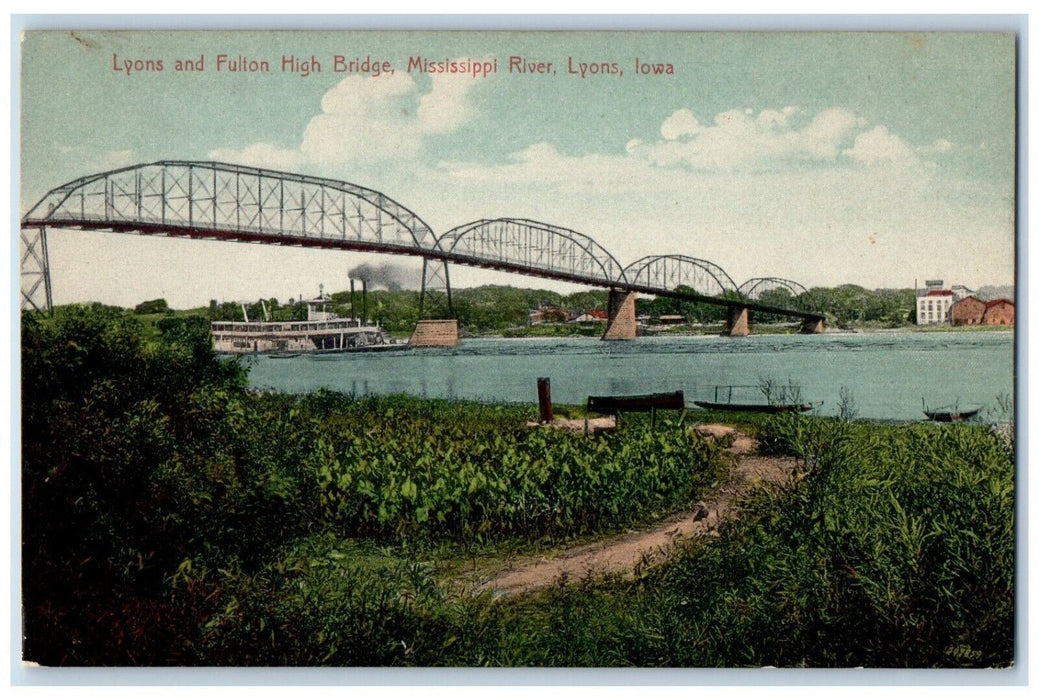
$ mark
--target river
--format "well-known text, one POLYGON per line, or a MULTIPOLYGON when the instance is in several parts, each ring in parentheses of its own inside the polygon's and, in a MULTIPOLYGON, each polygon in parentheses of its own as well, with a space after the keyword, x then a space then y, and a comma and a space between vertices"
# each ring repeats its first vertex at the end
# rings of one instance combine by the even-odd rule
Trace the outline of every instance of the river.
POLYGON ((250 384, 257 388, 299 393, 324 388, 360 395, 404 393, 426 397, 470 399, 491 402, 536 402, 536 379, 549 376, 554 403, 582 404, 588 395, 623 395, 682 390, 691 409, 693 399, 712 400, 715 385, 743 385, 732 398, 763 399, 759 386, 768 380, 798 390, 803 401, 824 403, 815 411, 823 416, 838 414, 842 386, 849 391, 859 418, 894 420, 922 420, 921 399, 932 405, 984 406, 995 419, 1001 398, 1014 396, 1014 335, 1010 332, 888 332, 806 335, 760 335, 737 339, 712 336, 648 337, 627 341, 604 342, 587 338, 517 339, 466 339, 455 349, 428 349, 281 359, 250 357, 250 384))

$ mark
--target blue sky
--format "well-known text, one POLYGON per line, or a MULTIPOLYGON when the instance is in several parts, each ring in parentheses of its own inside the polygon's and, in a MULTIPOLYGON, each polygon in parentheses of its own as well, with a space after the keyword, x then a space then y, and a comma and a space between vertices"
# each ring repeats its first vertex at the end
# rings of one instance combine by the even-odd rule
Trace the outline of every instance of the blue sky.
MULTIPOLYGON (((780 276, 811 285, 911 286, 914 280, 937 277, 972 287, 1013 281, 1015 39, 1007 34, 745 33, 406 33, 30 32, 22 42, 22 212, 51 188, 91 172, 160 159, 223 160, 343 179, 383 191, 420 214, 438 232, 480 217, 513 216, 541 220, 589 234, 626 263, 648 254, 675 252, 707 258, 724 267, 737 282, 756 276, 780 276), (498 59, 499 73, 488 78, 442 77, 404 71, 410 57, 498 59), (390 61, 397 71, 377 77, 332 73, 332 55, 390 61), (233 74, 213 70, 218 53, 270 61, 271 73, 233 74), (318 58, 324 69, 305 78, 279 70, 282 54, 318 58), (553 64, 554 75, 518 75, 505 72, 509 55, 553 64), (569 63, 616 63, 625 75, 574 76, 566 72, 569 63), (634 59, 672 64, 674 75, 635 76, 634 59), (165 71, 125 74, 122 60, 163 59, 165 71), (208 66, 203 73, 176 73, 172 62, 204 56, 208 66)), ((346 270, 371 256, 55 230, 50 236, 56 302, 95 300, 128 304, 164 295, 176 306, 202 305, 210 299, 251 299, 346 287, 346 270)), ((542 287, 548 283, 482 271, 452 270, 454 284, 498 282, 542 287)), ((419 262, 405 258, 396 261, 416 272, 419 262)))

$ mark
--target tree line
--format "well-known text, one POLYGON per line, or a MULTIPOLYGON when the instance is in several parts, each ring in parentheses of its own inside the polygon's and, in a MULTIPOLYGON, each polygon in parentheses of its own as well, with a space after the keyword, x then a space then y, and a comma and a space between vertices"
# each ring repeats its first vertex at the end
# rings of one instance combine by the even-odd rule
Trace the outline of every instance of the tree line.
MULTIPOLYGON (((483 286, 452 290, 450 310, 444 292, 427 294, 422 316, 427 317, 456 317, 464 331, 475 333, 495 333, 526 326, 530 312, 538 308, 561 309, 576 314, 608 309, 607 290, 590 290, 567 294, 541 289, 530 289, 499 285, 483 286)), ((828 326, 842 328, 869 327, 898 327, 915 323, 915 293, 913 289, 869 289, 847 283, 836 287, 815 287, 799 297, 782 288, 765 292, 758 301, 767 305, 816 311, 824 315, 828 326)), ((331 293, 331 311, 342 317, 364 317, 393 333, 404 334, 411 332, 420 316, 420 293, 415 290, 378 290, 368 290, 365 296, 356 290, 352 304, 349 290, 331 293)), ((244 308, 250 320, 295 321, 307 320, 306 301, 293 298, 284 303, 273 297, 249 303, 211 301, 208 309, 194 310, 212 321, 242 321, 244 308)), ((655 319, 676 314, 691 324, 717 324, 725 321, 725 306, 669 297, 640 297, 637 302, 637 314, 655 319)), ((140 303, 134 310, 139 314, 172 313, 163 298, 140 303)), ((780 315, 757 313, 751 317, 755 323, 783 323, 791 319, 780 315)))

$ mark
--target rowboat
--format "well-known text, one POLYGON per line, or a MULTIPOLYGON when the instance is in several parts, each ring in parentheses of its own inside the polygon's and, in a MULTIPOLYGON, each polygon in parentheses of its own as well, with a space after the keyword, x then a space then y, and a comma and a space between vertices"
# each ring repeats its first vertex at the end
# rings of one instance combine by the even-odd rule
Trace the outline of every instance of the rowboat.
POLYGON ((694 404, 704 409, 766 413, 798 413, 805 412, 822 405, 823 402, 806 403, 796 399, 800 398, 791 396, 792 401, 785 401, 781 391, 779 398, 766 396, 764 401, 733 401, 733 390, 755 390, 761 392, 761 387, 753 385, 743 386, 734 386, 714 386, 714 401, 694 400, 694 404))
POLYGON ((929 409, 924 401, 923 411, 929 420, 937 422, 961 422, 969 420, 975 416, 980 412, 981 408, 979 407, 967 409, 962 409, 956 405, 939 407, 933 409, 929 409))
POLYGON ((711 410, 720 410, 767 413, 782 413, 805 412, 822 405, 823 402, 811 403, 783 404, 757 403, 735 403, 700 401, 692 402, 699 407, 711 410))

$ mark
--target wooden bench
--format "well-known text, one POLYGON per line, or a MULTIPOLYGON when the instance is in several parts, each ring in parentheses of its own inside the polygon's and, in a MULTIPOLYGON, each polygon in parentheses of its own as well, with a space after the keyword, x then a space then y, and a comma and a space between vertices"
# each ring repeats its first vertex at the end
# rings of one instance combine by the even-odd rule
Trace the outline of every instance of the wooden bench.
POLYGON ((655 425, 656 409, 685 411, 684 395, 682 391, 666 393, 628 396, 588 396, 586 404, 585 432, 588 433, 588 413, 595 413, 613 415, 619 421, 619 414, 623 412, 651 412, 653 425, 655 425))

